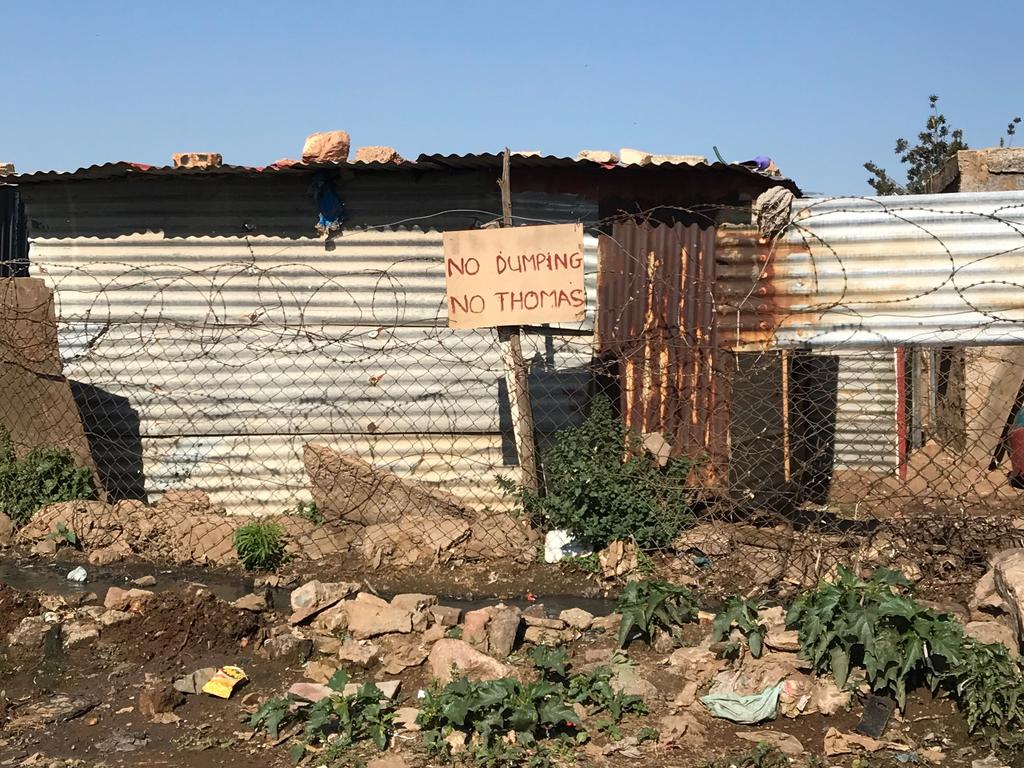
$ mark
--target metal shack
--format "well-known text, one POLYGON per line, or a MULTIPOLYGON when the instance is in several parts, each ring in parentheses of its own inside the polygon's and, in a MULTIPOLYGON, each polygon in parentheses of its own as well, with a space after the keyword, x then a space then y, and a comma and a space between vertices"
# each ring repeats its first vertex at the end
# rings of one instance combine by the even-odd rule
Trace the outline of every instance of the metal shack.
MULTIPOLYGON (((3 274, 40 276, 54 291, 62 368, 71 385, 102 480, 110 498, 158 498, 166 489, 199 488, 232 513, 279 512, 309 497, 302 452, 308 443, 321 443, 407 477, 446 488, 476 509, 501 504, 494 476, 515 476, 517 463, 496 332, 447 329, 442 232, 491 225, 501 218, 501 154, 456 155, 422 155, 415 162, 186 168, 110 163, 68 172, 39 172, 6 177, 6 231, 28 233, 28 254, 16 237, 2 255, 3 274), (341 228, 325 238, 316 231, 325 189, 333 190, 344 209, 341 228)), ((752 200, 777 184, 800 193, 792 182, 742 165, 696 162, 625 165, 552 157, 512 155, 510 175, 514 224, 584 222, 587 231, 588 320, 576 326, 524 328, 523 339, 538 443, 579 420, 594 389, 598 262, 597 234, 612 234, 614 220, 633 215, 683 239, 723 221, 748 222, 752 200)), ((633 295, 618 285, 627 269, 605 282, 611 308, 633 295)), ((677 289, 688 276, 671 257, 661 266, 677 289)))

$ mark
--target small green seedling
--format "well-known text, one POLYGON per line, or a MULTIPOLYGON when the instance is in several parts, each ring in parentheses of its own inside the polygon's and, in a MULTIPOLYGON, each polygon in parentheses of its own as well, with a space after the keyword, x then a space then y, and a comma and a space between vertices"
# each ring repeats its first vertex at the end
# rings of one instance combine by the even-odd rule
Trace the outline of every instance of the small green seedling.
POLYGON ((273 523, 253 522, 236 530, 234 537, 234 546, 240 562, 248 570, 273 570, 280 566, 285 558, 285 531, 278 525, 273 523))

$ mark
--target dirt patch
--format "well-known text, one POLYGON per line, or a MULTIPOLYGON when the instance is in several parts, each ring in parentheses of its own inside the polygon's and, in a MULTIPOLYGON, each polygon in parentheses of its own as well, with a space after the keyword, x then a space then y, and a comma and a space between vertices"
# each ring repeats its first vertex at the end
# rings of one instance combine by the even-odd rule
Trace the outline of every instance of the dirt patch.
POLYGON ((130 661, 147 661, 154 658, 173 659, 185 654, 192 655, 199 652, 228 652, 239 649, 243 642, 255 635, 260 630, 260 622, 254 614, 237 610, 204 590, 183 588, 158 594, 143 614, 105 630, 102 636, 102 644, 117 648, 119 655, 130 661))
POLYGON ((0 638, 4 638, 19 625, 24 618, 39 614, 41 610, 40 603, 33 595, 20 592, 4 584, 0 584, 0 638))

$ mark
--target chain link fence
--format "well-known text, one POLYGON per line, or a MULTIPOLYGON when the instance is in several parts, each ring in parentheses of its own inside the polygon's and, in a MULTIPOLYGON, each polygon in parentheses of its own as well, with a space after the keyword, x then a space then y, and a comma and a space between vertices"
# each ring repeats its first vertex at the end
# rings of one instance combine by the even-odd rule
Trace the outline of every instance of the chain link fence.
POLYGON ((681 579, 718 579, 731 586, 796 589, 837 566, 893 566, 920 580, 968 579, 990 549, 1012 545, 1024 520, 1017 517, 1024 448, 1017 425, 1024 369, 1022 289, 1005 265, 1024 243, 1017 209, 968 216, 908 200, 903 207, 864 214, 859 201, 816 202, 770 227, 708 225, 709 212, 656 212, 587 223, 591 320, 575 327, 520 329, 544 491, 523 495, 497 331, 447 329, 440 234, 413 230, 344 233, 328 244, 251 238, 130 239, 110 245, 38 240, 33 246, 30 275, 4 281, 1 418, 17 465, 38 445, 62 446, 95 477, 96 499, 45 507, 18 531, 22 541, 39 541, 63 524, 74 529, 99 560, 136 554, 221 563, 233 560, 233 532, 253 515, 281 524, 294 554, 382 567, 486 561, 531 568, 543 552, 545 530, 564 528, 598 546, 629 537, 640 543, 639 566, 681 579), (815 215, 843 220, 834 241, 815 215))

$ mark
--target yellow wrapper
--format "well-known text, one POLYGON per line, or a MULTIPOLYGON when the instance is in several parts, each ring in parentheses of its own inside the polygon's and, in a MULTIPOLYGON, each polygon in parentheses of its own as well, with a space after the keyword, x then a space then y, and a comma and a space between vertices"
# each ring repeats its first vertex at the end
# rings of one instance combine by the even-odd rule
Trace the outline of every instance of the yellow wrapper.
POLYGON ((234 666, 224 666, 202 688, 202 692, 224 699, 230 698, 235 688, 248 678, 242 668, 234 666))

